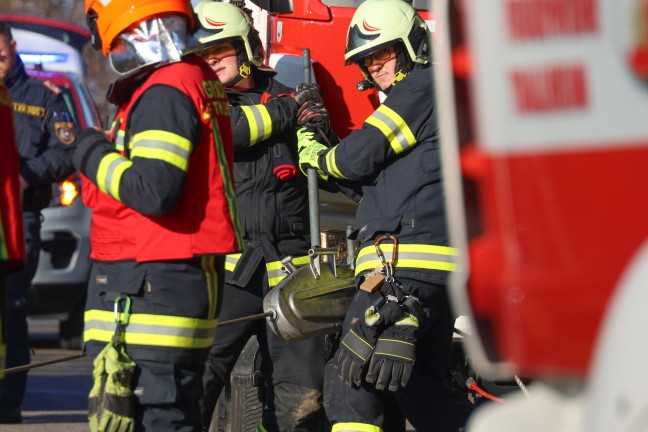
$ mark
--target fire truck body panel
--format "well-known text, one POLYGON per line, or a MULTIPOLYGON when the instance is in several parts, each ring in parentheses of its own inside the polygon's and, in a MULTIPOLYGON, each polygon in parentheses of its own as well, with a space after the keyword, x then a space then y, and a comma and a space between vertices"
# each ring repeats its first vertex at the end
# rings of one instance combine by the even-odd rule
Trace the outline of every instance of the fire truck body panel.
POLYGON ((610 298, 647 236, 648 203, 642 198, 648 185, 643 169, 648 160, 648 124, 642 118, 648 110, 648 91, 628 59, 633 49, 629 37, 639 2, 592 0, 548 1, 505 0, 490 2, 474 0, 459 7, 451 2, 437 1, 434 10, 443 33, 437 47, 439 102, 448 189, 450 227, 458 246, 467 252, 462 273, 452 280, 458 309, 470 312, 481 339, 477 350, 478 368, 496 375, 508 375, 515 371, 532 376, 544 374, 584 376, 588 371, 595 341, 610 298), (471 131, 447 132, 459 123, 471 131), (467 56, 470 64, 462 69, 457 61, 467 56), (445 18, 454 28, 444 33, 445 18), (468 70, 467 81, 459 72, 468 70))

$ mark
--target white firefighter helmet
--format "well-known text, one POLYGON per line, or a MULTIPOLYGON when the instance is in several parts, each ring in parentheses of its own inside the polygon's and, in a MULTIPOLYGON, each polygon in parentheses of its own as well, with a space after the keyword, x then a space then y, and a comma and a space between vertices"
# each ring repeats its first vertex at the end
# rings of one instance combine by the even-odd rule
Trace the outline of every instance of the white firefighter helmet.
POLYGON ((431 52, 431 43, 428 30, 425 22, 411 5, 403 0, 367 0, 358 7, 351 21, 347 34, 345 54, 345 60, 346 66, 357 62, 365 77, 369 76, 366 68, 360 64, 359 60, 385 47, 394 45, 397 51, 398 64, 397 68, 406 73, 418 65, 426 65, 430 62, 431 52))
POLYGON ((247 62, 257 67, 262 67, 265 54, 258 32, 254 28, 250 18, 246 12, 234 5, 218 1, 208 0, 203 0, 193 9, 198 21, 197 30, 193 36, 199 43, 202 49, 227 41, 233 42, 238 51, 242 45, 242 52, 238 53, 239 59, 239 67, 247 62))

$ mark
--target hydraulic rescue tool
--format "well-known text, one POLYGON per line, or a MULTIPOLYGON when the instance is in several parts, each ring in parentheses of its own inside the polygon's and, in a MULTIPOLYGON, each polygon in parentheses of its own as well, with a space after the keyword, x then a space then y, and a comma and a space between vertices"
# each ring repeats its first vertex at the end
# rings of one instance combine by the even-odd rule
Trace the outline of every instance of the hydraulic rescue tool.
MULTIPOLYGON (((279 336, 286 340, 297 340, 338 331, 341 327, 346 312, 355 292, 354 272, 350 267, 337 267, 335 256, 338 248, 321 248, 320 243, 319 198, 318 176, 316 169, 310 168, 307 170, 309 202, 311 246, 309 253, 309 266, 296 268, 289 257, 284 258, 282 270, 288 275, 268 293, 264 299, 264 312, 272 314, 266 318, 271 329, 279 336), (321 266, 323 256, 328 256, 328 265, 321 266)), ((304 78, 306 83, 311 83, 311 67, 310 52, 308 48, 303 50, 304 78)))

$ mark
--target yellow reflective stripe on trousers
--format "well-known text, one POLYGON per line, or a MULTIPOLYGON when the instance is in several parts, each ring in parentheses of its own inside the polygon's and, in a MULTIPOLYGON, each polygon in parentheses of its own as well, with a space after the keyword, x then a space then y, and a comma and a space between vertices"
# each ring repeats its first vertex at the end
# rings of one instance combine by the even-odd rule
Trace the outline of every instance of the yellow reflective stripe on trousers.
POLYGON ((336 164, 336 152, 337 146, 336 146, 326 153, 325 158, 326 168, 329 174, 334 177, 339 178, 345 179, 348 178, 344 176, 339 169, 336 164))
POLYGON ((256 432, 268 432, 266 428, 263 426, 262 419, 259 423, 258 428, 257 426, 256 432))
POLYGON ((2 343, 1 345, 0 343, 0 380, 1 382, 4 378, 5 374, 6 356, 6 344, 2 343))
POLYGON ((360 423, 336 423, 332 428, 331 432, 382 432, 382 428, 377 426, 368 424, 360 423))
POLYGON ((109 153, 102 158, 99 164, 97 175, 97 187, 103 192, 108 194, 117 200, 121 202, 119 195, 119 188, 121 177, 126 169, 130 168, 133 162, 117 153, 109 153))
POLYGON ((208 319, 212 319, 216 318, 216 313, 218 301, 218 275, 214 265, 215 265, 215 258, 212 256, 205 256, 201 258, 201 263, 203 271, 205 272, 206 284, 208 292, 209 310, 208 315, 208 319))
MULTIPOLYGON (((396 268, 406 268, 449 271, 457 271, 457 265, 455 262, 455 258, 458 254, 455 248, 444 246, 413 244, 398 244, 396 268)), ((357 255, 355 274, 357 275, 365 271, 372 270, 382 265, 376 253, 374 245, 363 247, 357 255)), ((384 254, 386 261, 391 262, 393 244, 381 244, 380 248, 384 254)))
POLYGON ((225 190, 232 223, 237 239, 237 244, 239 249, 243 247, 242 229, 239 214, 236 196, 229 168, 225 154, 219 127, 216 119, 213 117, 211 121, 215 147, 222 176, 223 185, 225 190))
POLYGON ((189 161, 193 146, 190 140, 181 136, 167 131, 155 130, 148 130, 135 135, 132 140, 130 158, 134 159, 137 157, 159 160, 171 164, 186 173, 189 161))
MULTIPOLYGON (((3 261, 8 261, 9 259, 9 252, 8 252, 6 236, 4 232, 2 217, 1 213, 0 216, 0 260, 3 261)), ((0 311, 1 314, 5 311, 0 311)), ((0 332, 0 336, 1 338, 1 334, 0 332)))
POLYGON ((242 255, 241 253, 237 253, 235 254, 230 254, 226 255, 225 260, 225 270, 233 273, 239 260, 242 255))
POLYGON ((394 110, 382 104, 365 122, 379 129, 386 137, 395 153, 398 154, 410 149, 417 141, 409 127, 402 118, 394 110))
MULTIPOLYGON (((185 349, 206 348, 212 345, 217 320, 180 317, 164 315, 140 314, 131 314, 124 336, 126 344, 136 345, 168 347, 185 349)), ((84 341, 95 341, 110 342, 115 332, 116 325, 113 311, 91 310, 85 312, 85 322, 84 341)))
MULTIPOLYGON (((266 263, 266 267, 269 287, 271 288, 277 285, 280 281, 284 279, 287 275, 282 269, 283 265, 281 261, 275 261, 266 263)), ((292 257, 292 263, 297 267, 305 265, 309 263, 309 256, 302 256, 300 257, 292 257)))
POLYGON ((271 136, 272 130, 272 122, 267 108, 264 105, 260 104, 258 105, 240 106, 248 122, 250 135, 250 146, 267 139, 271 136))

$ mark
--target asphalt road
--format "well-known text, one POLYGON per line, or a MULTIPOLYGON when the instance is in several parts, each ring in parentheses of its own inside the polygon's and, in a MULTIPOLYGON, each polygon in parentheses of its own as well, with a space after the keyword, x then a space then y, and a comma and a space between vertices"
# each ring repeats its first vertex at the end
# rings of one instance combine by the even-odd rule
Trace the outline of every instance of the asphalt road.
MULTIPOLYGON (((87 396, 92 385, 91 373, 92 369, 91 360, 86 357, 31 369, 28 375, 27 390, 23 406, 23 424, 11 425, 0 425, 0 432, 88 432, 87 413, 87 396)), ((56 349, 58 326, 57 321, 47 320, 44 321, 30 321, 30 336, 33 350, 31 363, 42 362, 77 355, 79 351, 56 349)))

